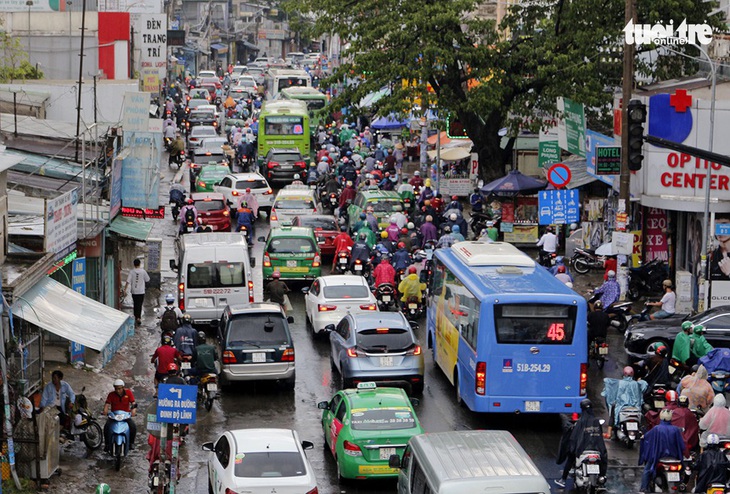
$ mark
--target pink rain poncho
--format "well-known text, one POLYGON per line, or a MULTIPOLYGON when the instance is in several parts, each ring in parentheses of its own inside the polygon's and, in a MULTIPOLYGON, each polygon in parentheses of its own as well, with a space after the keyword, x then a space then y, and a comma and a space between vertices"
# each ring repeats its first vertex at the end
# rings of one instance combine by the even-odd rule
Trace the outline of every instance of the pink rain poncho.
POLYGON ((700 365, 698 369, 694 374, 685 377, 680 381, 681 391, 681 395, 689 397, 689 408, 693 409, 700 408, 705 411, 709 410, 712 405, 714 397, 714 392, 711 385, 707 380, 708 376, 708 372, 704 366, 700 365))
POLYGON ((723 394, 717 394, 713 401, 713 405, 700 421, 699 426, 702 431, 700 439, 700 445, 703 449, 707 445, 706 440, 708 435, 712 433, 719 435, 721 437, 730 437, 730 411, 726 406, 726 401, 723 394))

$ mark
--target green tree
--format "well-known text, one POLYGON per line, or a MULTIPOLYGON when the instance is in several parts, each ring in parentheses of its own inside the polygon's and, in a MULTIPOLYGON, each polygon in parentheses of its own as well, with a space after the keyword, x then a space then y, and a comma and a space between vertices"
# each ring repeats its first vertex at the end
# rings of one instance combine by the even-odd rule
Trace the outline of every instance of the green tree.
MULTIPOLYGON (((416 98, 422 99, 422 112, 429 106, 438 110, 441 118, 450 113, 461 122, 479 154, 481 177, 487 180, 502 176, 505 162, 510 162, 515 137, 521 129, 538 130, 545 115, 557 115, 556 97, 564 96, 585 104, 588 120, 605 113, 621 80, 621 47, 624 23, 623 0, 523 0, 510 7, 501 24, 473 15, 480 3, 475 0, 289 0, 288 8, 316 17, 313 35, 338 34, 344 47, 342 62, 325 84, 344 84, 344 90, 332 101, 335 106, 353 106, 370 93, 389 86, 392 92, 373 106, 379 114, 410 112, 416 98), (505 149, 500 148, 499 130, 508 127, 511 138, 505 149)), ((639 22, 665 23, 673 18, 677 27, 685 17, 688 23, 703 23, 714 6, 711 2, 696 2, 692 0, 657 0, 639 11, 639 22)), ((645 70, 661 71, 662 75, 675 75, 686 69, 686 63, 674 57, 670 63, 663 62, 652 68, 641 66, 645 70)), ((714 25, 720 25, 719 19, 712 18, 714 25)))
POLYGON ((7 83, 16 80, 43 79, 43 73, 34 66, 30 64, 27 53, 22 47, 20 39, 5 32, 0 32, 0 83, 7 83))

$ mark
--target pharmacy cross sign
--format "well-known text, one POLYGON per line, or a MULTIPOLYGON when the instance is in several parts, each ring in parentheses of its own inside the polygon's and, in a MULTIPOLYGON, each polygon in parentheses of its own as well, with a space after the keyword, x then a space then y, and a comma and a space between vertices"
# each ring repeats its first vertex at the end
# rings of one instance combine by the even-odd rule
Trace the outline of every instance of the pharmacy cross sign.
POLYGON ((673 106, 677 112, 681 113, 685 113, 692 103, 692 96, 687 94, 687 91, 683 89, 678 89, 675 93, 670 96, 670 106, 673 106))

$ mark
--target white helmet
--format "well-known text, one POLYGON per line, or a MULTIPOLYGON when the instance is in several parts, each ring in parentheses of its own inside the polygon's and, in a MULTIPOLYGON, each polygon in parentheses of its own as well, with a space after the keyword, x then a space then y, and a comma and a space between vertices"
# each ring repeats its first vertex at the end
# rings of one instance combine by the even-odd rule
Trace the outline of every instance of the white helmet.
POLYGON ((458 217, 456 213, 451 213, 449 217, 450 220, 452 221, 456 221, 458 217))
POLYGON ((119 379, 116 379, 113 384, 114 387, 124 387, 125 384, 123 380, 119 379))
POLYGON ((420 176, 420 171, 416 170, 414 173, 414 176, 420 176))
POLYGON ((607 278, 610 279, 614 279, 616 276, 616 272, 612 270, 609 270, 607 274, 607 278))

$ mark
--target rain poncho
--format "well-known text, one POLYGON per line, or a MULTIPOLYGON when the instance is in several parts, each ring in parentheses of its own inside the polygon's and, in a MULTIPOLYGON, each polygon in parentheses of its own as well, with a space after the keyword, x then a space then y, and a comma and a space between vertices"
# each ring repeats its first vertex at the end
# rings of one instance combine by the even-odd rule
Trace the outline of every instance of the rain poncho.
MULTIPOLYGON (((697 446, 699 437, 699 428, 697 419, 693 412, 687 408, 679 406, 676 402, 670 402, 663 408, 672 411, 672 417, 671 424, 679 428, 682 433, 683 440, 685 441, 685 457, 689 456, 691 450, 697 446)), ((649 410, 645 415, 645 424, 647 431, 658 425, 660 421, 659 416, 660 411, 654 410, 649 410)))
POLYGON ((422 293, 427 287, 425 283, 421 283, 418 274, 412 273, 400 282, 398 286, 398 291, 402 294, 401 301, 406 303, 410 297, 416 297, 420 302, 422 298, 422 293))
POLYGON ((685 377, 680 381, 681 391, 681 395, 689 397, 689 408, 700 408, 707 411, 713 403, 714 393, 711 384, 707 381, 708 375, 706 368, 701 364, 697 371, 691 375, 685 377))
POLYGON ((625 407, 635 407, 641 409, 643 401, 643 395, 647 388, 647 383, 644 381, 635 381, 630 377, 625 377, 621 379, 604 378, 604 389, 602 393, 609 408, 613 408, 613 424, 618 423, 619 412, 625 407))
POLYGON ((715 445, 706 450, 700 455, 697 466, 698 475, 694 492, 706 492, 708 486, 714 483, 726 484, 728 476, 728 468, 729 464, 724 451, 720 449, 715 445))
POLYGON ((695 357, 699 358, 703 357, 713 350, 712 346, 706 339, 704 335, 692 335, 691 338, 691 352, 695 357))
POLYGON ((592 410, 585 410, 572 428, 566 430, 561 441, 556 463, 562 463, 567 459, 570 463, 571 468, 574 462, 574 458, 586 450, 594 450, 599 452, 601 456, 601 473, 605 474, 608 461, 608 457, 606 448, 602 433, 602 426, 599 420, 594 415, 592 410))
POLYGON ((713 405, 707 413, 702 418, 699 422, 699 428, 703 431, 700 438, 700 446, 706 448, 706 439, 709 434, 714 433, 722 437, 730 437, 730 411, 726 406, 726 401, 724 395, 718 393, 713 400, 713 405))
POLYGON ((690 356, 690 336, 683 331, 680 331, 677 335, 674 342, 672 352, 672 357, 682 363, 686 363, 690 356))
POLYGON ((710 374, 718 370, 730 371, 730 348, 717 348, 712 350, 706 355, 700 358, 698 362, 699 364, 704 365, 708 372, 710 374))
POLYGON ((369 249, 373 248, 376 242, 376 238, 375 234, 366 223, 361 227, 357 231, 358 238, 361 233, 365 233, 366 235, 365 243, 366 243, 369 249))
POLYGON ((637 464, 642 465, 646 464, 651 472, 654 473, 656 464, 660 458, 667 457, 678 459, 682 459, 685 447, 681 432, 679 428, 667 422, 662 422, 645 434, 641 441, 639 462, 637 464))

